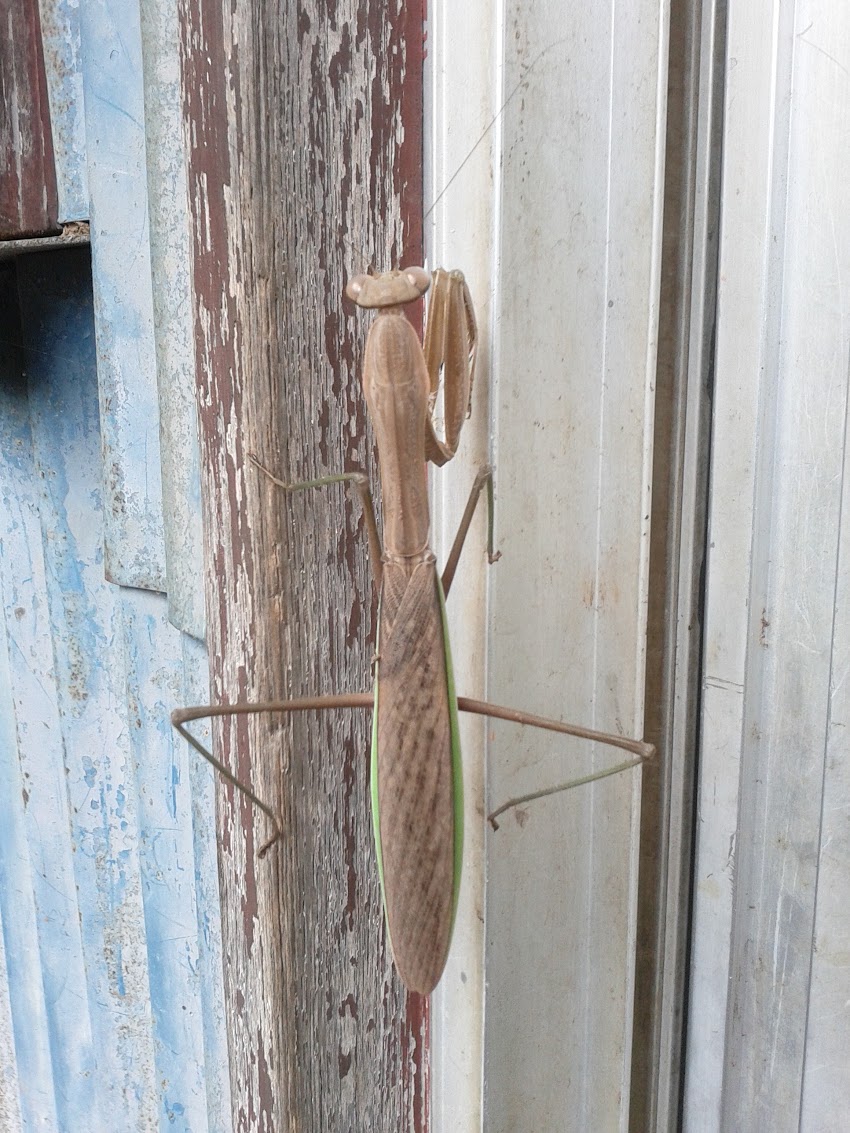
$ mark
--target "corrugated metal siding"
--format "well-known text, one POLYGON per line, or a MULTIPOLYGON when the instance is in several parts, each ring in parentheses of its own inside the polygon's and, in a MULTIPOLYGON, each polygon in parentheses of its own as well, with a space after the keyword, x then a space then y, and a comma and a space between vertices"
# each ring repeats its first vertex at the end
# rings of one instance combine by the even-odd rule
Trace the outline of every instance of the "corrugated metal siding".
POLYGON ((79 250, 25 257, 5 273, 4 310, 13 311, 16 287, 21 306, 21 329, 7 326, 4 339, 23 342, 21 351, 7 350, 0 399, 2 510, 0 573, 4 611, 2 771, 6 818, 0 829, 0 896, 16 1078, 6 1106, 20 1105, 22 1129, 89 1129, 228 1128, 226 1056, 223 1031, 215 851, 208 768, 190 768, 188 753, 173 740, 167 716, 172 705, 202 697, 204 660, 168 621, 164 594, 110 584, 103 576, 102 460, 88 253, 79 250))
MULTIPOLYGON (((147 166, 139 4, 76 4, 42 0, 41 19, 61 222, 92 216, 93 281, 87 249, 24 256, 3 266, 0 306, 0 561, 0 798, 0 1129, 225 1130, 231 1127, 224 1010, 212 771, 173 740, 168 715, 174 706, 208 700, 207 659, 199 638, 203 633, 195 408, 184 391, 192 386, 188 270, 175 241, 187 212, 161 207, 169 192, 180 194, 181 136, 171 130, 168 154, 147 166), (163 527, 182 533, 168 561, 180 594, 167 597, 163 527), (158 272, 158 335, 168 346, 156 368, 152 263, 158 272), (163 508, 160 463, 181 473, 163 508), (148 230, 148 184, 160 218, 152 249, 148 230), (160 443, 160 413, 169 425, 160 443)), ((177 43, 151 8, 145 29, 170 67, 176 67, 177 43)))

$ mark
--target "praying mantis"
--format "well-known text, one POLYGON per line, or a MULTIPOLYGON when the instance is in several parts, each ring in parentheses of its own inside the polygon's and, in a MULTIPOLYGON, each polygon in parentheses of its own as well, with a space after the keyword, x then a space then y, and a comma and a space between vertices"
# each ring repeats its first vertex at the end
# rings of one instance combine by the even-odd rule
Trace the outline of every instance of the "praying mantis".
POLYGON ((655 749, 645 741, 593 730, 458 696, 455 691, 445 604, 478 501, 485 490, 488 503, 488 559, 493 564, 493 474, 484 468, 474 481, 461 523, 442 576, 430 547, 427 463, 444 464, 453 457, 471 402, 477 340, 474 308, 462 273, 409 268, 375 276, 355 276, 346 291, 359 307, 378 311, 367 340, 362 382, 378 446, 383 504, 383 545, 366 475, 352 471, 297 484, 284 484, 254 459, 255 466, 287 492, 343 482, 356 488, 363 503, 375 586, 379 599, 379 628, 374 670, 374 692, 258 703, 193 707, 173 711, 171 719, 178 732, 231 783, 267 815, 273 832, 259 852, 262 857, 282 833, 276 813, 201 744, 185 725, 206 717, 265 712, 288 712, 336 708, 372 708, 371 794, 376 853, 388 932, 396 968, 408 989, 428 996, 437 984, 447 961, 459 891, 463 852, 463 780, 458 732, 459 710, 591 740, 626 750, 633 758, 593 774, 505 802, 488 817, 496 830, 498 816, 511 807, 632 768, 651 757, 655 749), (404 306, 421 298, 431 288, 423 345, 404 314, 404 306), (437 436, 433 411, 443 374, 444 438, 437 436))

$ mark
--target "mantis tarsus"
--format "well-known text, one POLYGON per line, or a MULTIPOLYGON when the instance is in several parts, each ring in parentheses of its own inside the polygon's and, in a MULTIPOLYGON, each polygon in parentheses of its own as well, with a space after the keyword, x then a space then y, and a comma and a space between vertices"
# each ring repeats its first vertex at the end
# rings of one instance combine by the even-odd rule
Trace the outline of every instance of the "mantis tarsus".
POLYGON ((428 995, 440 979, 448 954, 460 882, 463 835, 462 777, 457 722, 458 709, 617 746, 633 754, 631 759, 600 772, 507 802, 489 816, 495 830, 497 816, 510 807, 631 768, 652 755, 653 747, 643 741, 591 730, 456 696, 447 631, 445 602, 479 496, 486 488, 489 518, 488 555, 494 562, 492 473, 486 468, 476 478, 443 575, 439 576, 429 542, 427 460, 441 465, 453 457, 471 396, 477 335, 472 303, 460 272, 435 271, 423 347, 403 312, 403 305, 424 296, 432 279, 424 269, 411 268, 378 276, 355 276, 346 291, 359 306, 380 310, 367 339, 363 384, 378 444, 384 516, 382 548, 367 478, 361 473, 347 473, 289 486, 262 469, 277 485, 289 491, 344 481, 357 487, 364 504, 374 578, 380 606, 374 693, 182 709, 171 714, 176 729, 269 817, 274 832, 260 852, 262 856, 281 834, 277 815, 205 749, 184 725, 199 718, 270 711, 284 712, 336 708, 374 708, 372 736, 372 805, 378 865, 393 956, 407 988, 428 995), (441 372, 444 378, 445 440, 438 438, 431 416, 441 372))

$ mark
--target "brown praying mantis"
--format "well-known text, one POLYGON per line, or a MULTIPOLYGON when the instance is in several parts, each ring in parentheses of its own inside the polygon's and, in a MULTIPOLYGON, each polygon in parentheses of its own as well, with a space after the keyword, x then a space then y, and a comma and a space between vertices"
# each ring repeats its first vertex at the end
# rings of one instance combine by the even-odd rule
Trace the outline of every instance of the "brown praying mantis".
POLYGON ((488 559, 493 563, 493 471, 485 469, 477 475, 442 577, 430 548, 427 463, 445 464, 456 452, 460 430, 471 405, 477 338, 473 304, 461 272, 449 272, 410 268, 376 276, 357 276, 349 281, 346 293, 361 307, 380 311, 367 338, 363 383, 378 447, 383 503, 383 548, 367 477, 361 473, 344 473, 298 484, 284 484, 254 461, 282 490, 291 491, 343 482, 356 486, 363 502, 375 585, 379 598, 379 626, 373 693, 181 709, 172 713, 173 726, 228 780, 269 817, 273 833, 259 852, 262 857, 282 833, 276 813, 211 754, 184 726, 192 720, 222 715, 343 708, 373 708, 371 768, 372 809, 378 867, 391 946, 398 971, 409 990, 429 995, 443 972, 449 950, 459 890, 463 849, 463 782, 458 733, 458 710, 583 738, 624 749, 633 757, 601 771, 505 802, 488 817, 495 830, 497 816, 514 806, 635 767, 655 752, 649 743, 568 724, 456 695, 447 627, 446 600, 479 498, 485 489, 488 503, 488 559), (404 305, 422 297, 432 285, 423 346, 403 311, 404 305), (437 435, 432 413, 443 373, 444 440, 437 435))

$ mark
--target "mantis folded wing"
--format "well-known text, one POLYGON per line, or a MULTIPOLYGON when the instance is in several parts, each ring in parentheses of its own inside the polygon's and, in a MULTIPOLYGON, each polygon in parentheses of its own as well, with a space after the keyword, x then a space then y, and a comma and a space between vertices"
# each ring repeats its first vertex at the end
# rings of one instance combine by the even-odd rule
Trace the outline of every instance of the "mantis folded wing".
POLYGON ((489 559, 495 562, 492 543, 492 473, 488 468, 478 475, 442 578, 429 544, 427 460, 443 465, 454 455, 471 396, 476 348, 475 318, 468 290, 460 272, 435 271, 423 348, 402 310, 403 305, 424 295, 432 279, 423 269, 413 268, 377 276, 358 276, 349 282, 347 293, 360 306, 380 310, 367 339, 363 384, 377 439, 382 484, 384 545, 382 549, 368 483, 363 473, 348 473, 294 485, 276 483, 288 491, 343 481, 355 484, 363 500, 380 611, 374 693, 249 704, 206 706, 175 711, 171 720, 182 736, 269 817, 274 834, 260 851, 261 857, 281 834, 276 814, 205 749, 184 725, 199 718, 237 714, 373 707, 372 804, 377 856, 388 928, 396 966, 408 989, 428 995, 440 979, 448 954, 459 889, 463 847, 462 775, 456 716, 462 710, 592 740, 627 750, 633 758, 600 772, 506 802, 489 816, 495 830, 497 816, 511 807, 634 767, 654 754, 650 744, 456 696, 454 685, 445 602, 478 498, 486 487, 489 507, 489 559), (444 374, 445 440, 438 438, 432 416, 441 370, 444 374))

